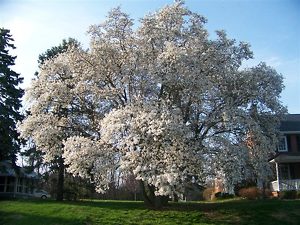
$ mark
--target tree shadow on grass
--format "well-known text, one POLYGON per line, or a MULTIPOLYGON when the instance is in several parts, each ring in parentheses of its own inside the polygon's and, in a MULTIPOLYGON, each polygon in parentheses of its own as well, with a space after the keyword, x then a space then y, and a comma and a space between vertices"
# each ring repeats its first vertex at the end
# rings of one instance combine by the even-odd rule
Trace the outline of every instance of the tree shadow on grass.
POLYGON ((99 200, 88 200, 68 201, 60 201, 60 202, 53 200, 43 200, 37 199, 39 200, 34 200, 30 199, 32 200, 17 200, 23 202, 27 202, 39 205, 52 204, 72 205, 75 206, 84 206, 89 207, 104 208, 113 210, 124 209, 128 210, 129 209, 133 209, 131 210, 138 209, 147 209, 147 208, 142 201, 129 201, 99 200))
POLYGON ((285 224, 286 225, 290 224, 293 225, 299 224, 300 218, 300 200, 293 200, 289 201, 285 200, 271 199, 273 200, 233 200, 221 202, 191 203, 186 204, 184 203, 175 204, 165 210, 190 211, 188 212, 197 211, 203 211, 207 218, 212 220, 218 224, 250 224, 279 225, 285 224))
POLYGON ((0 224, 3 225, 86 225, 91 224, 89 218, 77 219, 79 218, 64 218, 53 215, 45 216, 47 215, 38 215, 34 213, 31 213, 5 212, 6 213, 0 212, 0 224))
MULTIPOLYGON (((158 211, 165 211, 169 210, 176 211, 200 211, 223 210, 241 211, 246 210, 267 210, 274 211, 274 209, 280 209, 285 210, 289 208, 292 209, 296 208, 300 209, 300 200, 280 200, 276 199, 266 200, 244 200, 241 199, 237 200, 218 201, 212 202, 183 202, 175 203, 171 202, 165 207, 164 207, 158 211)), ((132 209, 146 209, 155 210, 154 208, 150 208, 145 205, 142 201, 135 201, 101 200, 89 200, 67 201, 58 202, 54 200, 16 200, 22 202, 26 202, 39 205, 52 204, 72 205, 77 206, 83 206, 101 208, 111 209, 112 210, 123 209, 127 210, 132 209)))

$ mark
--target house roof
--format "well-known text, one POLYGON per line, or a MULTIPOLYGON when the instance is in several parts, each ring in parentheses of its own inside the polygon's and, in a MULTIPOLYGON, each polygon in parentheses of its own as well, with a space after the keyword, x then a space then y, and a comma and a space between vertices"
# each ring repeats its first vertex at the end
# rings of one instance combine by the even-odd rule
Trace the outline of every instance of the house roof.
POLYGON ((33 179, 37 178, 37 174, 33 172, 29 173, 26 172, 24 168, 18 166, 14 167, 10 161, 6 160, 4 161, 0 161, 0 176, 10 176, 17 177, 15 176, 22 177, 33 178, 33 179))
POLYGON ((289 163, 300 162, 300 152, 281 152, 279 153, 278 153, 273 157, 268 161, 270 162, 285 163, 289 163))
POLYGON ((283 119, 281 122, 280 127, 280 131, 283 132, 300 132, 300 114, 287 114, 283 119))

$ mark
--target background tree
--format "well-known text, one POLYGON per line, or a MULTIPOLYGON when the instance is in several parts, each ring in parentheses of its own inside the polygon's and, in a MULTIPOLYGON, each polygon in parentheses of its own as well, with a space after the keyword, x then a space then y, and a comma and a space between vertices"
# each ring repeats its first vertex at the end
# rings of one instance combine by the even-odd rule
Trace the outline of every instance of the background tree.
POLYGON ((10 160, 15 163, 17 158, 17 154, 20 150, 21 141, 19 138, 19 134, 16 129, 16 123, 24 118, 19 111, 21 107, 21 99, 24 93, 24 91, 18 86, 22 83, 23 79, 20 75, 11 69, 11 66, 15 65, 14 60, 15 62, 16 57, 9 54, 9 49, 15 49, 15 46, 10 42, 14 41, 8 29, 1 28, 0 31, 0 161, 5 159, 10 160))
POLYGON ((55 46, 47 50, 43 53, 39 55, 38 60, 39 67, 41 67, 45 62, 46 61, 55 57, 59 54, 66 52, 70 46, 74 46, 79 47, 80 45, 80 44, 76 39, 72 38, 68 38, 67 40, 65 39, 62 40, 62 43, 57 46, 55 46))
POLYGON ((99 193, 106 191, 117 173, 125 176, 132 173, 136 180, 140 181, 146 204, 160 207, 168 196, 178 196, 184 193, 186 183, 204 184, 209 178, 217 177, 218 168, 222 168, 222 175, 230 187, 254 174, 263 179, 267 177, 268 170, 264 170, 262 175, 259 169, 268 164, 266 156, 274 152, 276 129, 281 115, 285 110, 280 103, 279 97, 283 87, 281 75, 263 63, 253 68, 241 69, 242 62, 253 56, 248 44, 229 39, 224 31, 217 31, 217 38, 213 40, 208 39, 208 32, 204 29, 205 18, 189 10, 179 1, 143 18, 138 28, 133 30, 133 20, 118 8, 112 10, 103 24, 90 26, 91 43, 88 52, 75 47, 46 62, 41 69, 39 77, 28 91, 28 95, 33 104, 31 108, 32 114, 24 122, 21 128, 23 136, 31 136, 36 142, 38 148, 44 148, 47 155, 63 154, 69 172, 93 180, 99 193), (249 133, 257 134, 255 148, 249 148, 246 143, 249 133), (257 161, 255 156, 260 155, 264 156, 257 161), (233 165, 237 171, 229 170, 233 165), (63 109, 64 114, 56 113, 63 109), (47 132, 47 137, 40 135, 47 132))
POLYGON ((43 154, 41 154, 41 152, 37 150, 35 145, 33 141, 29 139, 26 144, 23 148, 23 149, 20 153, 20 155, 22 159, 22 167, 26 167, 29 173, 30 172, 36 172, 39 178, 41 176, 42 172, 48 166, 43 163, 43 154))
MULTIPOLYGON (((55 173, 57 176, 55 187, 55 194, 57 200, 63 200, 65 168, 64 161, 62 157, 62 144, 59 148, 57 145, 58 150, 60 147, 60 150, 49 157, 49 156, 45 154, 44 150, 38 149, 36 148, 34 140, 33 141, 29 138, 27 151, 23 154, 29 159, 29 162, 34 163, 34 159, 36 162, 35 167, 40 167, 41 159, 44 158, 45 160, 44 164, 50 164, 51 166, 47 168, 52 169, 51 173, 55 173)), ((40 69, 45 63, 45 62, 55 58, 59 55, 67 51, 71 47, 80 47, 80 43, 76 40, 70 37, 68 40, 63 39, 62 43, 47 50, 44 53, 40 54, 38 59, 39 67, 40 69)), ((57 116, 61 116, 65 115, 67 118, 67 110, 62 106, 54 112, 57 116)), ((36 72, 35 74, 37 81, 39 78, 39 72, 36 72)), ((29 111, 29 115, 33 112, 33 108, 29 111)), ((62 70, 62 75, 59 79, 64 79, 62 70)), ((63 137, 64 135, 62 132, 61 136, 63 137)), ((40 125, 43 126, 43 124, 40 125)))
MULTIPOLYGON (((70 38, 67 40, 64 39, 60 45, 52 47, 45 52, 40 55, 38 60, 39 66, 40 67, 44 64, 46 60, 49 60, 57 56, 62 53, 66 52, 71 46, 78 47, 80 46, 80 44, 76 39, 70 38)), ((58 172, 57 187, 57 191, 56 195, 57 200, 63 200, 64 186, 64 178, 65 170, 64 161, 60 154, 59 154, 55 160, 57 162, 51 162, 56 164, 57 166, 56 167, 58 172)))

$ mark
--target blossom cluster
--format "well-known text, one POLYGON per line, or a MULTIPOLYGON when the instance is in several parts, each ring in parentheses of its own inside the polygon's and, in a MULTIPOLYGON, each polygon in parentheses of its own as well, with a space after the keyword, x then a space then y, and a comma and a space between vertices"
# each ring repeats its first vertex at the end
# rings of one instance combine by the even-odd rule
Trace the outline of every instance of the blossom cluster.
POLYGON ((138 28, 134 29, 133 20, 118 8, 112 10, 104 23, 90 27, 89 32, 91 39, 90 49, 86 50, 73 46, 67 51, 46 62, 42 67, 38 76, 27 91, 27 95, 30 102, 30 114, 19 127, 23 137, 31 137, 35 142, 38 149, 46 153, 45 160, 51 160, 58 156, 63 156, 69 172, 84 177, 89 177, 95 184, 99 193, 108 189, 114 173, 134 174, 135 178, 155 188, 155 195, 170 195, 183 193, 188 181, 203 184, 206 180, 217 177, 223 179, 228 190, 241 181, 252 177, 265 181, 270 174, 267 168, 267 159, 274 149, 278 118, 285 110, 280 103, 279 96, 282 90, 282 76, 273 69, 262 63, 253 68, 242 69, 242 63, 253 56, 248 44, 229 39, 224 31, 218 31, 216 40, 208 40, 208 33, 204 26, 206 19, 187 9, 182 2, 177 2, 155 13, 147 15, 142 19, 138 28), (253 134, 252 139, 253 145, 248 145, 249 134, 253 134))

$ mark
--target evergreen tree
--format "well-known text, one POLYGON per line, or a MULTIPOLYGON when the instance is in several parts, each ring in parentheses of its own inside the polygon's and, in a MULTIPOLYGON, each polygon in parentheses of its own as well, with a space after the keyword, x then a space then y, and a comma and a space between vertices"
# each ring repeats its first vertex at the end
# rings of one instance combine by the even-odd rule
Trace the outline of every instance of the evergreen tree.
POLYGON ((24 93, 24 92, 18 85, 23 82, 23 78, 17 73, 10 68, 14 63, 16 56, 11 56, 9 53, 9 49, 15 49, 15 46, 10 42, 14 41, 8 29, 0 28, 0 160, 8 159, 14 162, 16 161, 16 155, 19 151, 20 147, 20 142, 19 135, 16 129, 16 123, 24 118, 23 117, 18 110, 21 108, 21 99, 24 93))
POLYGON ((46 61, 51 59, 55 57, 59 54, 66 52, 70 46, 80 47, 80 44, 76 39, 72 38, 68 38, 68 40, 64 39, 63 38, 62 43, 57 46, 51 47, 53 48, 48 49, 43 53, 39 55, 38 60, 39 67, 41 67, 45 62, 46 61))

